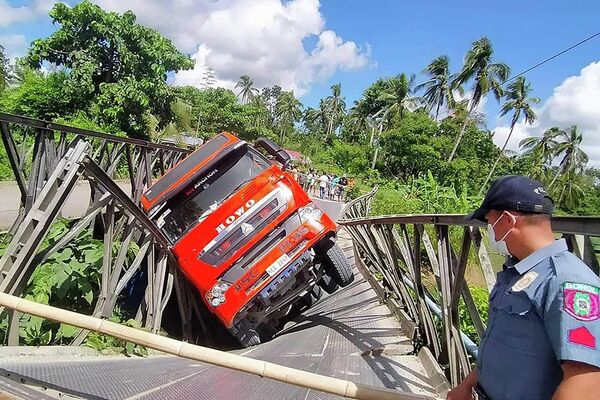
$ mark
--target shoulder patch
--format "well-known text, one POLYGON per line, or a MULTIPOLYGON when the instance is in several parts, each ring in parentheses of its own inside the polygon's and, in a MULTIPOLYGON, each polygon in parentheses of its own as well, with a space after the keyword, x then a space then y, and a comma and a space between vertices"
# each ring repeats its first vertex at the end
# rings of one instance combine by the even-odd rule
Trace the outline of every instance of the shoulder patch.
POLYGON ((585 321, 592 321, 600 318, 600 288, 580 283, 566 282, 563 285, 563 310, 568 314, 578 320, 585 321))
POLYGON ((537 278, 539 274, 537 272, 533 271, 529 271, 514 284, 511 288, 513 292, 519 292, 525 289, 530 286, 533 281, 537 278))
POLYGON ((581 327, 574 329, 569 330, 567 339, 569 343, 581 345, 589 348, 596 349, 596 339, 586 327, 582 326, 581 327))

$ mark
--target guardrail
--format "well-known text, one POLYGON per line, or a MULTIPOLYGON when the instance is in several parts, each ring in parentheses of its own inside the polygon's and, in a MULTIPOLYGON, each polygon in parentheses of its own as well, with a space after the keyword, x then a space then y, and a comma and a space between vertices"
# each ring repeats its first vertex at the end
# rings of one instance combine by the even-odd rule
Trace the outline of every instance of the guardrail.
MULTIPOLYGON (((476 341, 482 337, 485 331, 485 325, 474 302, 470 287, 465 281, 465 271, 479 269, 489 293, 495 282, 495 271, 486 248, 482 243, 482 231, 486 224, 473 221, 465 221, 465 215, 401 215, 368 217, 376 189, 347 204, 338 222, 345 227, 353 239, 357 255, 357 262, 362 262, 370 281, 375 277, 377 284, 383 288, 383 297, 398 304, 404 324, 413 335, 414 345, 428 347, 452 384, 456 385, 470 372, 477 353, 476 341), (459 304, 461 300, 472 321, 477 337, 470 338, 460 331, 459 304), (459 247, 460 251, 456 252, 454 247, 459 247)), ((598 261, 592 245, 592 237, 600 237, 600 217, 555 217, 553 221, 553 231, 566 239, 569 249, 579 257, 598 275, 598 261)))

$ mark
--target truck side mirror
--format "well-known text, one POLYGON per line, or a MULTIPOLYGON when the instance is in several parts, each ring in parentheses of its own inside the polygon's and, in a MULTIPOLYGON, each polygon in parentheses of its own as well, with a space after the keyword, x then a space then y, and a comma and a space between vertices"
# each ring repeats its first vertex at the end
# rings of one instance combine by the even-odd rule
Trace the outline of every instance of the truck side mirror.
POLYGON ((285 170, 291 160, 291 156, 283 149, 273 141, 269 139, 265 138, 261 138, 256 141, 256 147, 259 147, 263 149, 270 155, 274 157, 276 161, 282 164, 282 169, 285 170))

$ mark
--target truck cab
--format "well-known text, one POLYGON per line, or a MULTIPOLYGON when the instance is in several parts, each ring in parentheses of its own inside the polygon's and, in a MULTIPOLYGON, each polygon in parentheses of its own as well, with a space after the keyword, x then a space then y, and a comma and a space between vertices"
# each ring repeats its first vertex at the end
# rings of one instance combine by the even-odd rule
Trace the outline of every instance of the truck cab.
POLYGON ((165 233, 181 271, 194 286, 207 307, 236 338, 246 347, 268 340, 281 327, 281 321, 293 311, 311 305, 322 289, 330 293, 353 282, 352 269, 340 248, 335 244, 336 224, 316 206, 301 187, 285 169, 290 157, 273 142, 267 139, 259 139, 255 147, 229 133, 221 133, 201 146, 164 175, 144 193, 141 200, 142 206, 152 220, 165 233))

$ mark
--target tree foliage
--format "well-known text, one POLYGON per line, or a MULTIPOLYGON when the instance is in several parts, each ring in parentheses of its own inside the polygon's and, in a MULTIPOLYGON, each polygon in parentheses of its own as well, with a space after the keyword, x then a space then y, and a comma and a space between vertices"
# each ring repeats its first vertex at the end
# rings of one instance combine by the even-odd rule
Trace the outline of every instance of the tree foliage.
POLYGON ((145 113, 152 113, 162 122, 166 123, 171 119, 170 104, 173 99, 172 92, 166 81, 167 73, 193 67, 192 59, 177 50, 171 42, 156 31, 137 23, 135 15, 129 11, 122 14, 108 12, 86 0, 72 8, 63 3, 56 3, 50 13, 53 22, 61 26, 47 38, 34 41, 27 55, 27 61, 31 67, 38 69, 46 62, 56 66, 64 67, 68 73, 63 90, 67 95, 78 99, 77 108, 87 109, 103 124, 128 132, 133 136, 145 136, 146 130, 143 117, 145 113))

